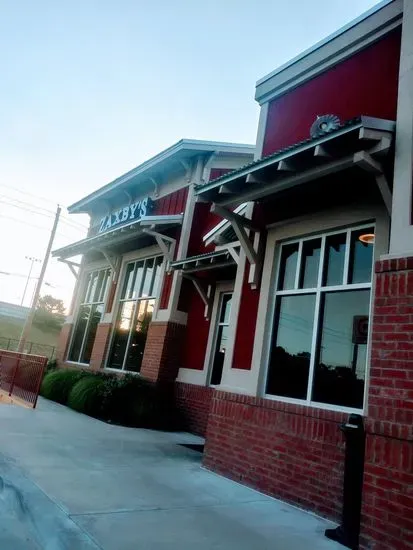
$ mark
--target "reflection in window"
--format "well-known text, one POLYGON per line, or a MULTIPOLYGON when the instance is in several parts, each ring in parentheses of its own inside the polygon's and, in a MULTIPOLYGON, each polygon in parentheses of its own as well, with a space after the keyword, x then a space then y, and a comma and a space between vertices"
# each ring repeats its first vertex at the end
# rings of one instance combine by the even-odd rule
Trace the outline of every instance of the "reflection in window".
POLYGON ((277 332, 271 353, 266 392, 270 394, 302 399, 306 399, 307 393, 312 341, 315 304, 315 294, 286 296, 280 297, 275 319, 275 326, 277 326, 277 332))
POLYGON ((107 367, 136 372, 140 372, 149 327, 152 317, 159 288, 163 258, 157 257, 130 263, 126 267, 124 284, 122 290, 117 320, 114 330, 111 351, 107 367))
POLYGON ((319 271, 319 264, 321 248, 321 239, 316 239, 312 240, 308 240, 303 243, 301 266, 300 288, 313 288, 317 286, 318 275, 319 271))
POLYGON ((374 228, 368 228, 352 232, 351 239, 351 245, 350 260, 351 268, 349 274, 349 282, 354 284, 357 283, 361 283, 370 282, 372 273, 373 251, 373 245, 370 243, 361 242, 360 237, 365 234, 374 234, 374 228))
POLYGON ((341 233, 339 234, 331 235, 326 238, 326 250, 325 267, 324 286, 343 285, 344 266, 346 247, 346 233, 341 233))
POLYGON ((279 290, 293 289, 295 285, 296 272, 297 266, 299 245, 300 244, 296 243, 291 245, 286 245, 282 247, 281 262, 281 266, 279 280, 279 290))
POLYGON ((363 404, 366 357, 367 349, 367 332, 370 297, 370 290, 325 293, 323 303, 321 337, 318 356, 315 368, 313 391, 313 400, 318 402, 334 404, 356 408, 362 408, 363 404), (366 332, 364 342, 362 331, 366 332), (362 327, 357 329, 357 322, 362 327), (357 330, 360 334, 357 341, 357 330), (364 324, 363 319, 367 320, 364 324))
POLYGON ((213 356, 213 361, 210 385, 219 385, 221 382, 224 362, 228 339, 230 317, 232 297, 232 293, 226 293, 221 295, 220 311, 219 309, 217 331, 213 356))
POLYGON ((367 352, 367 331, 369 315, 373 253, 374 227, 349 229, 315 238, 282 245, 281 249, 275 311, 266 387, 267 394, 298 399, 307 402, 316 402, 361 409, 363 405, 367 352), (299 289, 292 283, 299 272, 299 289))
POLYGON ((67 360, 84 364, 88 364, 90 360, 98 326, 104 313, 104 303, 110 279, 111 272, 110 269, 106 269, 91 272, 86 275, 84 286, 81 295, 81 302, 77 316, 76 323, 67 360))

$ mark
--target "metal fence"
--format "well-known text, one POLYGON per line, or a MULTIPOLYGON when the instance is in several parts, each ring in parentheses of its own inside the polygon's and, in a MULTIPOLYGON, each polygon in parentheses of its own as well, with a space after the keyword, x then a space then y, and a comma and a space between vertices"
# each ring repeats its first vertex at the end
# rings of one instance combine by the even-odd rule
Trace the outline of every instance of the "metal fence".
POLYGON ((15 397, 21 400, 35 408, 44 372, 48 361, 47 357, 32 355, 5 350, 0 349, 0 389, 8 393, 9 396, 15 397))
MULTIPOLYGON (((32 342, 26 342, 25 346, 24 353, 28 354, 32 354, 42 356, 46 356, 49 360, 53 360, 55 357, 56 347, 54 346, 39 344, 32 342)), ((4 337, 0 337, 0 349, 14 351, 18 351, 19 340, 11 338, 4 337)))

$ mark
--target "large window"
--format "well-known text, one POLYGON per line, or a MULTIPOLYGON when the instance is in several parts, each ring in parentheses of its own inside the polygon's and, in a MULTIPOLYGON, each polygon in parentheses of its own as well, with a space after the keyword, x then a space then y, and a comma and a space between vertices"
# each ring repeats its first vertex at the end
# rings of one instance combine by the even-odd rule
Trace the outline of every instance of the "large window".
POLYGON ((162 257, 155 257, 127 264, 120 300, 117 320, 114 332, 111 352, 107 366, 111 368, 135 372, 139 372, 141 367, 149 325, 151 321, 159 286, 161 275, 162 257))
POLYGON ((373 256, 374 227, 364 226, 283 244, 280 249, 273 331, 266 387, 266 393, 283 398, 361 409, 363 405, 366 368, 367 339, 373 256))
POLYGON ((98 325, 104 312, 104 304, 111 272, 109 268, 101 270, 93 271, 87 274, 81 295, 81 299, 75 328, 68 357, 69 361, 85 364, 89 364, 98 325))

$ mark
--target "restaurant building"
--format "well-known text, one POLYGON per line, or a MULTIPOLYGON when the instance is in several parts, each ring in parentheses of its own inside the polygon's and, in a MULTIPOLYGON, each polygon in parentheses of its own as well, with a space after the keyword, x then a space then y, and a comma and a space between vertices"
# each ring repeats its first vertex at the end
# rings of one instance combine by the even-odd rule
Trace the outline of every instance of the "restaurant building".
POLYGON ((190 430, 206 436, 205 467, 332 519, 341 518, 346 439, 339 428, 353 413, 364 420, 365 445, 360 547, 375 549, 413 549, 413 240, 412 210, 413 126, 413 3, 394 0, 386 1, 303 54, 257 82, 256 97, 261 109, 255 147, 184 140, 72 206, 70 213, 87 212, 92 217, 89 238, 54 252, 75 271, 71 258, 83 254, 71 314, 61 334, 59 363, 136 372, 154 381, 171 385, 190 430))

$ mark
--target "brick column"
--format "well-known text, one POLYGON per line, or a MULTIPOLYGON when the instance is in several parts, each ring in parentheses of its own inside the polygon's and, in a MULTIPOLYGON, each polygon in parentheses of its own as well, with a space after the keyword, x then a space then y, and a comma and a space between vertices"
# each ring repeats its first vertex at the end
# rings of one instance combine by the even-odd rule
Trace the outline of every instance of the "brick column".
POLYGON ((97 328, 96 334, 92 351, 90 362, 89 364, 91 369, 99 369, 104 367, 104 363, 106 358, 106 355, 110 341, 110 336, 112 327, 112 323, 100 323, 97 328))
POLYGON ((374 304, 370 377, 369 384, 365 471, 363 497, 363 512, 361 532, 361 547, 376 550, 413 549, 413 257, 381 261, 376 264, 376 286, 374 304))
POLYGON ((65 323, 62 328, 59 335, 57 346, 56 355, 56 359, 59 365, 65 361, 68 351, 68 347, 70 342, 71 332, 73 327, 73 323, 65 323))
POLYGON ((179 369, 181 365, 181 354, 185 341, 185 334, 186 326, 172 322, 152 322, 149 328, 147 338, 141 371, 141 375, 155 382, 173 382, 176 378, 179 369))

